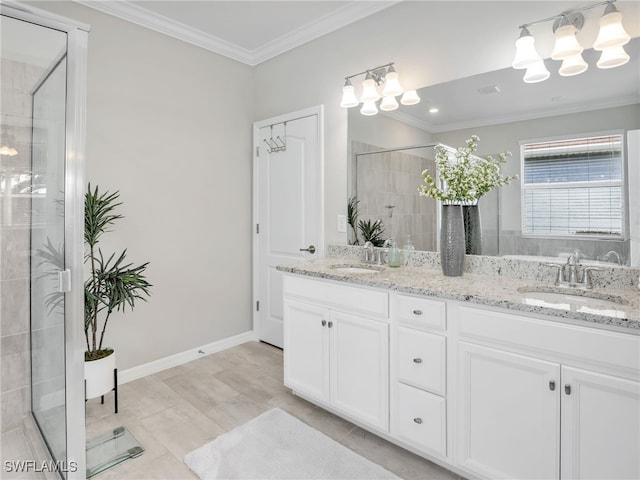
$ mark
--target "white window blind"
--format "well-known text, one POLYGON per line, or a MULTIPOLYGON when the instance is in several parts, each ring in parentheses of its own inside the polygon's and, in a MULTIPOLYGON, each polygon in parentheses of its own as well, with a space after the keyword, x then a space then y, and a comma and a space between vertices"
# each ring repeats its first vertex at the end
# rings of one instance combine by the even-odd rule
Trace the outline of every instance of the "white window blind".
POLYGON ((522 171, 522 234, 558 236, 579 235, 618 237, 623 236, 623 140, 622 135, 607 135, 547 142, 529 143, 521 145, 522 171))

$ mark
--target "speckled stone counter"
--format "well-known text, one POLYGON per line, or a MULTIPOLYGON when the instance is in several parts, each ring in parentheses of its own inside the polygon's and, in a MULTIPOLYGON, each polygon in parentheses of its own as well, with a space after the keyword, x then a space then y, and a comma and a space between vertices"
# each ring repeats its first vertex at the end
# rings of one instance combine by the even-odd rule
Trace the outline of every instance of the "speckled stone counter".
MULTIPOLYGON (((292 265, 277 267, 280 271, 360 285, 448 300, 453 300, 523 312, 542 314, 560 319, 568 319, 600 324, 595 326, 612 326, 617 329, 621 327, 630 333, 640 334, 640 290, 613 288, 597 288, 583 293, 597 298, 624 303, 612 309, 588 308, 584 306, 568 309, 553 308, 533 303, 522 291, 552 292, 565 293, 568 289, 554 286, 552 281, 542 281, 530 278, 517 278, 501 275, 466 273, 461 277, 445 277, 438 266, 404 266, 397 268, 385 266, 375 266, 379 271, 372 273, 356 273, 336 270, 337 266, 361 267, 365 265, 352 257, 343 257, 331 257, 303 262, 292 265)), ((582 293, 573 289, 570 291, 578 294, 582 293)))

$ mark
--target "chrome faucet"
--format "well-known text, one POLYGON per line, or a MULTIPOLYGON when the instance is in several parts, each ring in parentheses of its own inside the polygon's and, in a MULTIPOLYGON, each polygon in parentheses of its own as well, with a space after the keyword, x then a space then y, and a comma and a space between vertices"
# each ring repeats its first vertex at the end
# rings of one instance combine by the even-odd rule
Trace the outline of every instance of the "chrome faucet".
POLYGON ((612 263, 616 263, 618 265, 622 265, 623 263, 622 259, 618 252, 612 250, 608 252, 601 257, 600 257, 603 261, 612 263))
POLYGON ((577 248, 567 259, 566 264, 545 264, 548 266, 558 268, 558 272, 555 283, 556 287, 557 286, 588 289, 592 288, 592 284, 589 272, 598 270, 598 268, 587 266, 583 267, 579 262, 581 253, 577 248))
POLYGON ((366 263, 373 263, 374 251, 374 246, 372 242, 371 241, 367 241, 363 246, 363 262, 366 263))

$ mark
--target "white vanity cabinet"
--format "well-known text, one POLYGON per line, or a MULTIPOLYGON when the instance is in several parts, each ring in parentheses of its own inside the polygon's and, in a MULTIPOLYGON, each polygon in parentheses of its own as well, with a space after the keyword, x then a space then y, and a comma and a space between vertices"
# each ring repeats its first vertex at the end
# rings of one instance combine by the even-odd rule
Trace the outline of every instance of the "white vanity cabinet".
POLYGON ((446 365, 446 302, 399 294, 394 294, 392 298, 392 337, 391 432, 394 437, 420 451, 439 458, 446 457, 447 434, 446 365))
POLYGON ((389 357, 388 292, 311 279, 286 275, 284 281, 284 384, 297 393, 327 405, 353 418, 382 431, 388 431, 389 405, 388 397, 389 357))
POLYGON ((455 461, 458 466, 483 478, 518 478, 571 479, 590 478, 625 479, 640 478, 640 429, 639 336, 564 324, 491 310, 457 305, 454 312, 456 336, 456 372, 455 461))

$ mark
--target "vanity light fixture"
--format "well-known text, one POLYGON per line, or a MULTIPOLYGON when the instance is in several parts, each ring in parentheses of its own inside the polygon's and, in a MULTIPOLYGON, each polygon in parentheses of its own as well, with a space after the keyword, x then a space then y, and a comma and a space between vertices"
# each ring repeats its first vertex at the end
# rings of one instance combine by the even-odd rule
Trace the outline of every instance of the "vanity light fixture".
POLYGON ((393 62, 345 77, 345 83, 343 87, 343 93, 340 106, 346 108, 354 107, 362 103, 361 114, 368 116, 378 114, 378 107, 375 103, 382 98, 379 106, 380 110, 387 111, 391 111, 398 108, 399 104, 396 97, 402 95, 400 102, 404 105, 413 105, 419 103, 420 99, 415 90, 408 91, 404 91, 400 84, 397 72, 394 67, 393 62), (359 101, 355 93, 355 89, 351 82, 351 79, 361 75, 366 75, 362 85, 362 90, 359 101), (378 90, 378 87, 384 85, 381 94, 378 90))
POLYGON ((529 26, 553 20, 553 31, 556 41, 550 56, 554 60, 562 61, 559 71, 560 76, 570 76, 579 74, 587 70, 588 65, 581 56, 584 48, 576 38, 576 33, 583 27, 585 19, 581 12, 606 4, 604 13, 599 22, 600 28, 593 48, 602 52, 596 67, 603 69, 616 67, 627 63, 631 57, 624 51, 623 45, 629 42, 630 38, 622 25, 622 15, 613 4, 617 0, 608 0, 561 13, 557 15, 525 24, 520 26, 521 33, 516 43, 516 53, 511 66, 516 69, 526 69, 523 80, 527 83, 534 83, 546 80, 550 75, 541 57, 535 48, 535 40, 529 31, 529 26))

